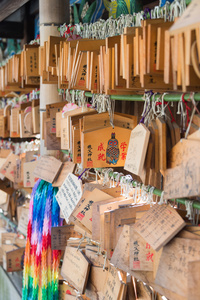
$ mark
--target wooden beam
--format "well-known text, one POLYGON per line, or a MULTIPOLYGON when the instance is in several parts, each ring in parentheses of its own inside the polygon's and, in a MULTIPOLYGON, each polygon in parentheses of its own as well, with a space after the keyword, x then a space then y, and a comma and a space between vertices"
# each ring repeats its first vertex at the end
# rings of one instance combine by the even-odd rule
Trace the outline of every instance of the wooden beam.
POLYGON ((30 0, 4 0, 0 2, 0 22, 7 18, 9 16, 17 10, 22 6, 30 0))

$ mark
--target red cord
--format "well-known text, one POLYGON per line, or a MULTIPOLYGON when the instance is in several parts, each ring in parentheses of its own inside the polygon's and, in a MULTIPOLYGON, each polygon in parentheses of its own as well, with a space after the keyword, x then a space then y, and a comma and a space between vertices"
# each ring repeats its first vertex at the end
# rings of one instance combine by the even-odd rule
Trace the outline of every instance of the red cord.
MULTIPOLYGON (((168 109, 171 116, 171 120, 172 124, 173 122, 177 122, 176 121, 173 116, 172 112, 169 106, 170 105, 168 105, 168 109)), ((156 106, 161 105, 162 105, 162 102, 156 102, 156 106)), ((169 104, 167 103, 169 102, 164 101, 164 104, 169 104)))

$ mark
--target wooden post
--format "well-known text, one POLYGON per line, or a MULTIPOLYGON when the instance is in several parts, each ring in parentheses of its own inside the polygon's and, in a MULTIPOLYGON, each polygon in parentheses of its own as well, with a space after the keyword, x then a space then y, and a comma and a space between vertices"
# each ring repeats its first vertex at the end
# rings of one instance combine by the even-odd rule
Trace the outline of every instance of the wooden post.
MULTIPOLYGON (((57 29, 58 26, 64 23, 69 24, 69 0, 39 0, 39 8, 40 30, 40 45, 43 46, 45 41, 47 41, 49 36, 59 36, 59 32, 57 29)), ((42 84, 42 76, 40 79, 40 112, 41 110, 40 117, 40 134, 43 130, 42 113, 46 110, 46 105, 53 103, 62 101, 58 93, 58 84, 42 84)), ((44 145, 44 141, 41 137, 41 147, 40 149, 41 155, 55 155, 55 151, 48 151, 44 145)))

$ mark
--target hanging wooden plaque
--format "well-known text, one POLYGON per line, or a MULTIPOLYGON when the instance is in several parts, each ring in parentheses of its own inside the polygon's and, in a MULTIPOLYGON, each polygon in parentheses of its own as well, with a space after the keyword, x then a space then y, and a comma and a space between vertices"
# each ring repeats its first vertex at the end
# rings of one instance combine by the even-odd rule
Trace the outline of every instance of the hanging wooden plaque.
POLYGON ((70 247, 66 247, 64 257, 63 264, 61 270, 61 275, 73 286, 81 293, 84 293, 86 286, 89 274, 90 268, 90 264, 88 260, 84 254, 79 250, 77 250, 77 248, 70 247))
POLYGON ((188 274, 189 276, 188 267, 188 263, 193 261, 200 260, 200 252, 199 254, 200 240, 193 240, 181 238, 174 238, 169 244, 164 247, 161 257, 155 281, 155 283, 172 291, 184 297, 188 294, 188 274))
POLYGON ((174 208, 169 205, 162 204, 164 205, 155 204, 139 221, 134 224, 134 228, 154 250, 158 251, 162 247, 168 243, 182 228, 186 225, 183 219, 179 215, 174 208))
POLYGON ((130 262, 129 264, 130 250, 130 230, 131 226, 129 225, 125 225, 124 224, 123 229, 117 244, 114 250, 113 254, 111 258, 111 262, 115 267, 120 269, 126 272, 129 272, 130 270, 130 266, 129 268, 130 262))
POLYGON ((115 167, 124 166, 125 161, 131 132, 129 129, 120 128, 116 126, 115 128, 109 127, 92 131, 88 131, 82 132, 82 161, 83 167, 88 168, 110 167, 115 167), (98 139, 93 137, 98 136, 98 139))
POLYGON ((153 271, 154 261, 154 251, 150 245, 135 231, 133 227, 130 227, 130 269, 133 270, 153 271))
POLYGON ((36 168, 35 168, 34 172, 34 176, 38 178, 40 178, 50 183, 52 183, 57 175, 62 165, 62 162, 58 160, 54 157, 50 156, 42 156, 37 162, 36 168))
MULTIPOLYGON (((83 119, 83 131, 92 130, 95 128, 101 128, 105 127, 110 126, 110 120, 109 115, 106 111, 106 113, 96 114, 98 115, 84 116, 83 119)), ((137 123, 137 117, 135 116, 130 116, 132 117, 131 119, 129 115, 119 115, 116 113, 115 112, 114 119, 114 125, 120 127, 121 127, 129 129, 133 129, 136 127, 137 123)))
POLYGON ((102 299, 103 297, 103 290, 105 283, 107 279, 107 274, 108 272, 101 267, 101 268, 92 265, 91 267, 90 274, 88 282, 85 293, 88 298, 95 300, 102 299))
POLYGON ((166 170, 167 166, 167 153, 166 136, 166 124, 164 120, 164 119, 159 117, 159 118, 156 119, 156 123, 158 127, 159 139, 159 167, 162 171, 166 170))
POLYGON ((19 231, 26 236, 27 234, 27 228, 29 220, 29 208, 23 208, 20 215, 20 218, 19 218, 17 230, 19 231))
MULTIPOLYGON (((108 204, 113 201, 113 198, 110 198, 110 200, 104 201, 95 202, 93 205, 92 210, 92 238, 96 241, 100 241, 100 231, 102 231, 102 229, 100 225, 100 205, 103 204, 108 204)), ((121 199, 123 198, 118 198, 121 199)))
POLYGON ((32 115, 33 129, 33 133, 35 134, 40 132, 40 118, 39 103, 39 99, 35 100, 32 100, 32 115))
POLYGON ((119 279, 118 272, 116 268, 114 266, 110 265, 109 267, 107 279, 104 286, 103 293, 104 297, 102 298, 105 300, 111 300, 118 299, 122 285, 122 284, 119 279))
POLYGON ((192 159, 195 155, 199 156, 200 154, 200 142, 195 140, 189 139, 190 138, 186 139, 181 139, 172 149, 169 153, 168 156, 168 162, 169 168, 173 168, 180 165, 185 161, 192 159))
POLYGON ((8 121, 7 117, 3 116, 0 116, 0 136, 3 138, 9 137, 9 131, 7 129, 7 123, 8 121))
POLYGON ((20 137, 19 130, 19 108, 13 108, 11 111, 10 126, 10 136, 13 137, 20 137))
POLYGON ((1 173, 7 178, 11 181, 14 182, 14 168, 16 165, 16 161, 18 158, 18 156, 13 154, 14 153, 10 153, 8 157, 6 159, 4 163, 1 167, 0 172, 1 173))
MULTIPOLYGON (((62 107, 63 109, 62 105, 61 107, 54 108, 50 108, 50 133, 55 134, 56 132, 57 123, 56 122, 56 113, 60 113, 58 112, 62 111, 62 107)), ((63 105, 64 107, 64 102, 63 105)))
POLYGON ((196 196, 200 194, 200 174, 199 170, 200 168, 199 155, 196 153, 194 156, 181 162, 179 166, 169 169, 167 169, 164 173, 164 187, 165 197, 169 199, 171 199, 181 197, 189 197, 196 196))
POLYGON ((20 112, 22 113, 19 113, 19 117, 20 131, 20 138, 30 137, 32 133, 33 132, 28 131, 25 125, 25 122, 24 124, 26 114, 24 112, 20 112))
POLYGON ((130 138, 128 150, 125 164, 124 169, 136 175, 141 175, 142 173, 143 168, 146 155, 150 133, 150 131, 146 128, 144 124, 139 124, 136 128, 132 130, 130 138))
POLYGON ((82 202, 78 209, 75 209, 75 211, 73 211, 73 215, 87 228, 89 229, 92 234, 92 204, 99 201, 108 200, 112 197, 111 196, 97 189, 95 189, 87 195, 89 196, 87 197, 85 197, 83 204, 82 202))
POLYGON ((72 225, 65 225, 67 226, 52 227, 51 230, 51 246, 53 250, 65 250, 65 249, 67 245, 67 240, 71 237, 77 238, 81 238, 83 236, 79 234, 74 230, 74 226, 72 225))
POLYGON ((200 299, 200 288, 198 282, 199 284, 200 276, 200 271, 199 273, 200 266, 200 262, 199 260, 197 261, 189 262, 188 265, 188 284, 187 300, 194 299, 192 300, 196 300, 200 299))
POLYGON ((58 112, 57 114, 56 112, 56 137, 61 137, 61 126, 62 112, 58 112))
POLYGON ((60 150, 61 148, 61 139, 57 137, 56 136, 55 134, 51 133, 50 134, 51 128, 51 122, 50 120, 46 122, 46 136, 45 141, 46 139, 46 144, 47 150, 60 150))
POLYGON ((36 167, 38 162, 37 161, 33 161, 31 162, 27 162, 23 164, 23 172, 24 176, 23 181, 24 187, 31 188, 29 187, 34 187, 35 184, 38 179, 38 178, 34 176, 33 172, 35 168, 36 167))
POLYGON ((61 281, 60 279, 59 284, 59 300, 72 300, 70 299, 74 300, 74 298, 67 298, 71 296, 73 297, 76 297, 77 294, 74 288, 70 286, 68 282, 66 281, 61 281))
POLYGON ((78 203, 82 196, 82 181, 77 177, 71 173, 69 173, 58 192, 56 196, 56 198, 60 207, 65 218, 66 222, 68 222, 71 215, 74 209, 78 203))
POLYGON ((55 179, 52 185, 52 186, 56 187, 60 187, 61 186, 68 175, 69 173, 73 173, 74 172, 75 164, 73 162, 67 161, 69 162, 64 162, 62 165, 62 166, 58 175, 55 179))
POLYGON ((149 210, 149 205, 130 205, 121 208, 105 212, 104 215, 101 215, 101 226, 100 230, 101 238, 101 244, 104 249, 107 250, 107 256, 109 259, 112 255, 113 251, 115 248, 121 232, 123 228, 123 225, 128 224, 134 224, 136 220, 136 212, 139 211, 149 210))
MULTIPOLYGON (((103 255, 99 254, 98 253, 98 246, 90 245, 86 245, 86 255, 92 263, 94 266, 103 268, 104 267, 105 259, 103 255)), ((108 261, 106 261, 106 266, 105 266, 107 269, 108 265, 108 261)))
POLYGON ((73 162, 76 163, 81 163, 81 147, 80 134, 80 130, 79 126, 72 126, 72 139, 73 155, 73 162))
POLYGON ((48 39, 48 63, 47 61, 48 66, 52 67, 56 67, 56 60, 55 45, 59 45, 60 42, 65 40, 61 37, 53 36, 49 36, 48 39))

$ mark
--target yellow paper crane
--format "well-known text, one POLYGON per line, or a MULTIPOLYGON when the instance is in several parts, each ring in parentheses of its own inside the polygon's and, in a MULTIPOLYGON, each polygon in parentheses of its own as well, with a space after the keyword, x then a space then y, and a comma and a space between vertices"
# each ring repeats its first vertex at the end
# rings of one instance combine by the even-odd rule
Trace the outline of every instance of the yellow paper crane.
POLYGON ((140 0, 117 0, 115 1, 103 0, 105 8, 109 13, 109 17, 117 18, 121 15, 133 14, 133 12, 137 12, 136 13, 142 10, 142 1, 140 0))
POLYGON ((114 19, 116 18, 117 6, 117 1, 114 1, 116 0, 110 2, 109 0, 103 0, 104 5, 106 9, 109 13, 109 17, 113 17, 114 19))

